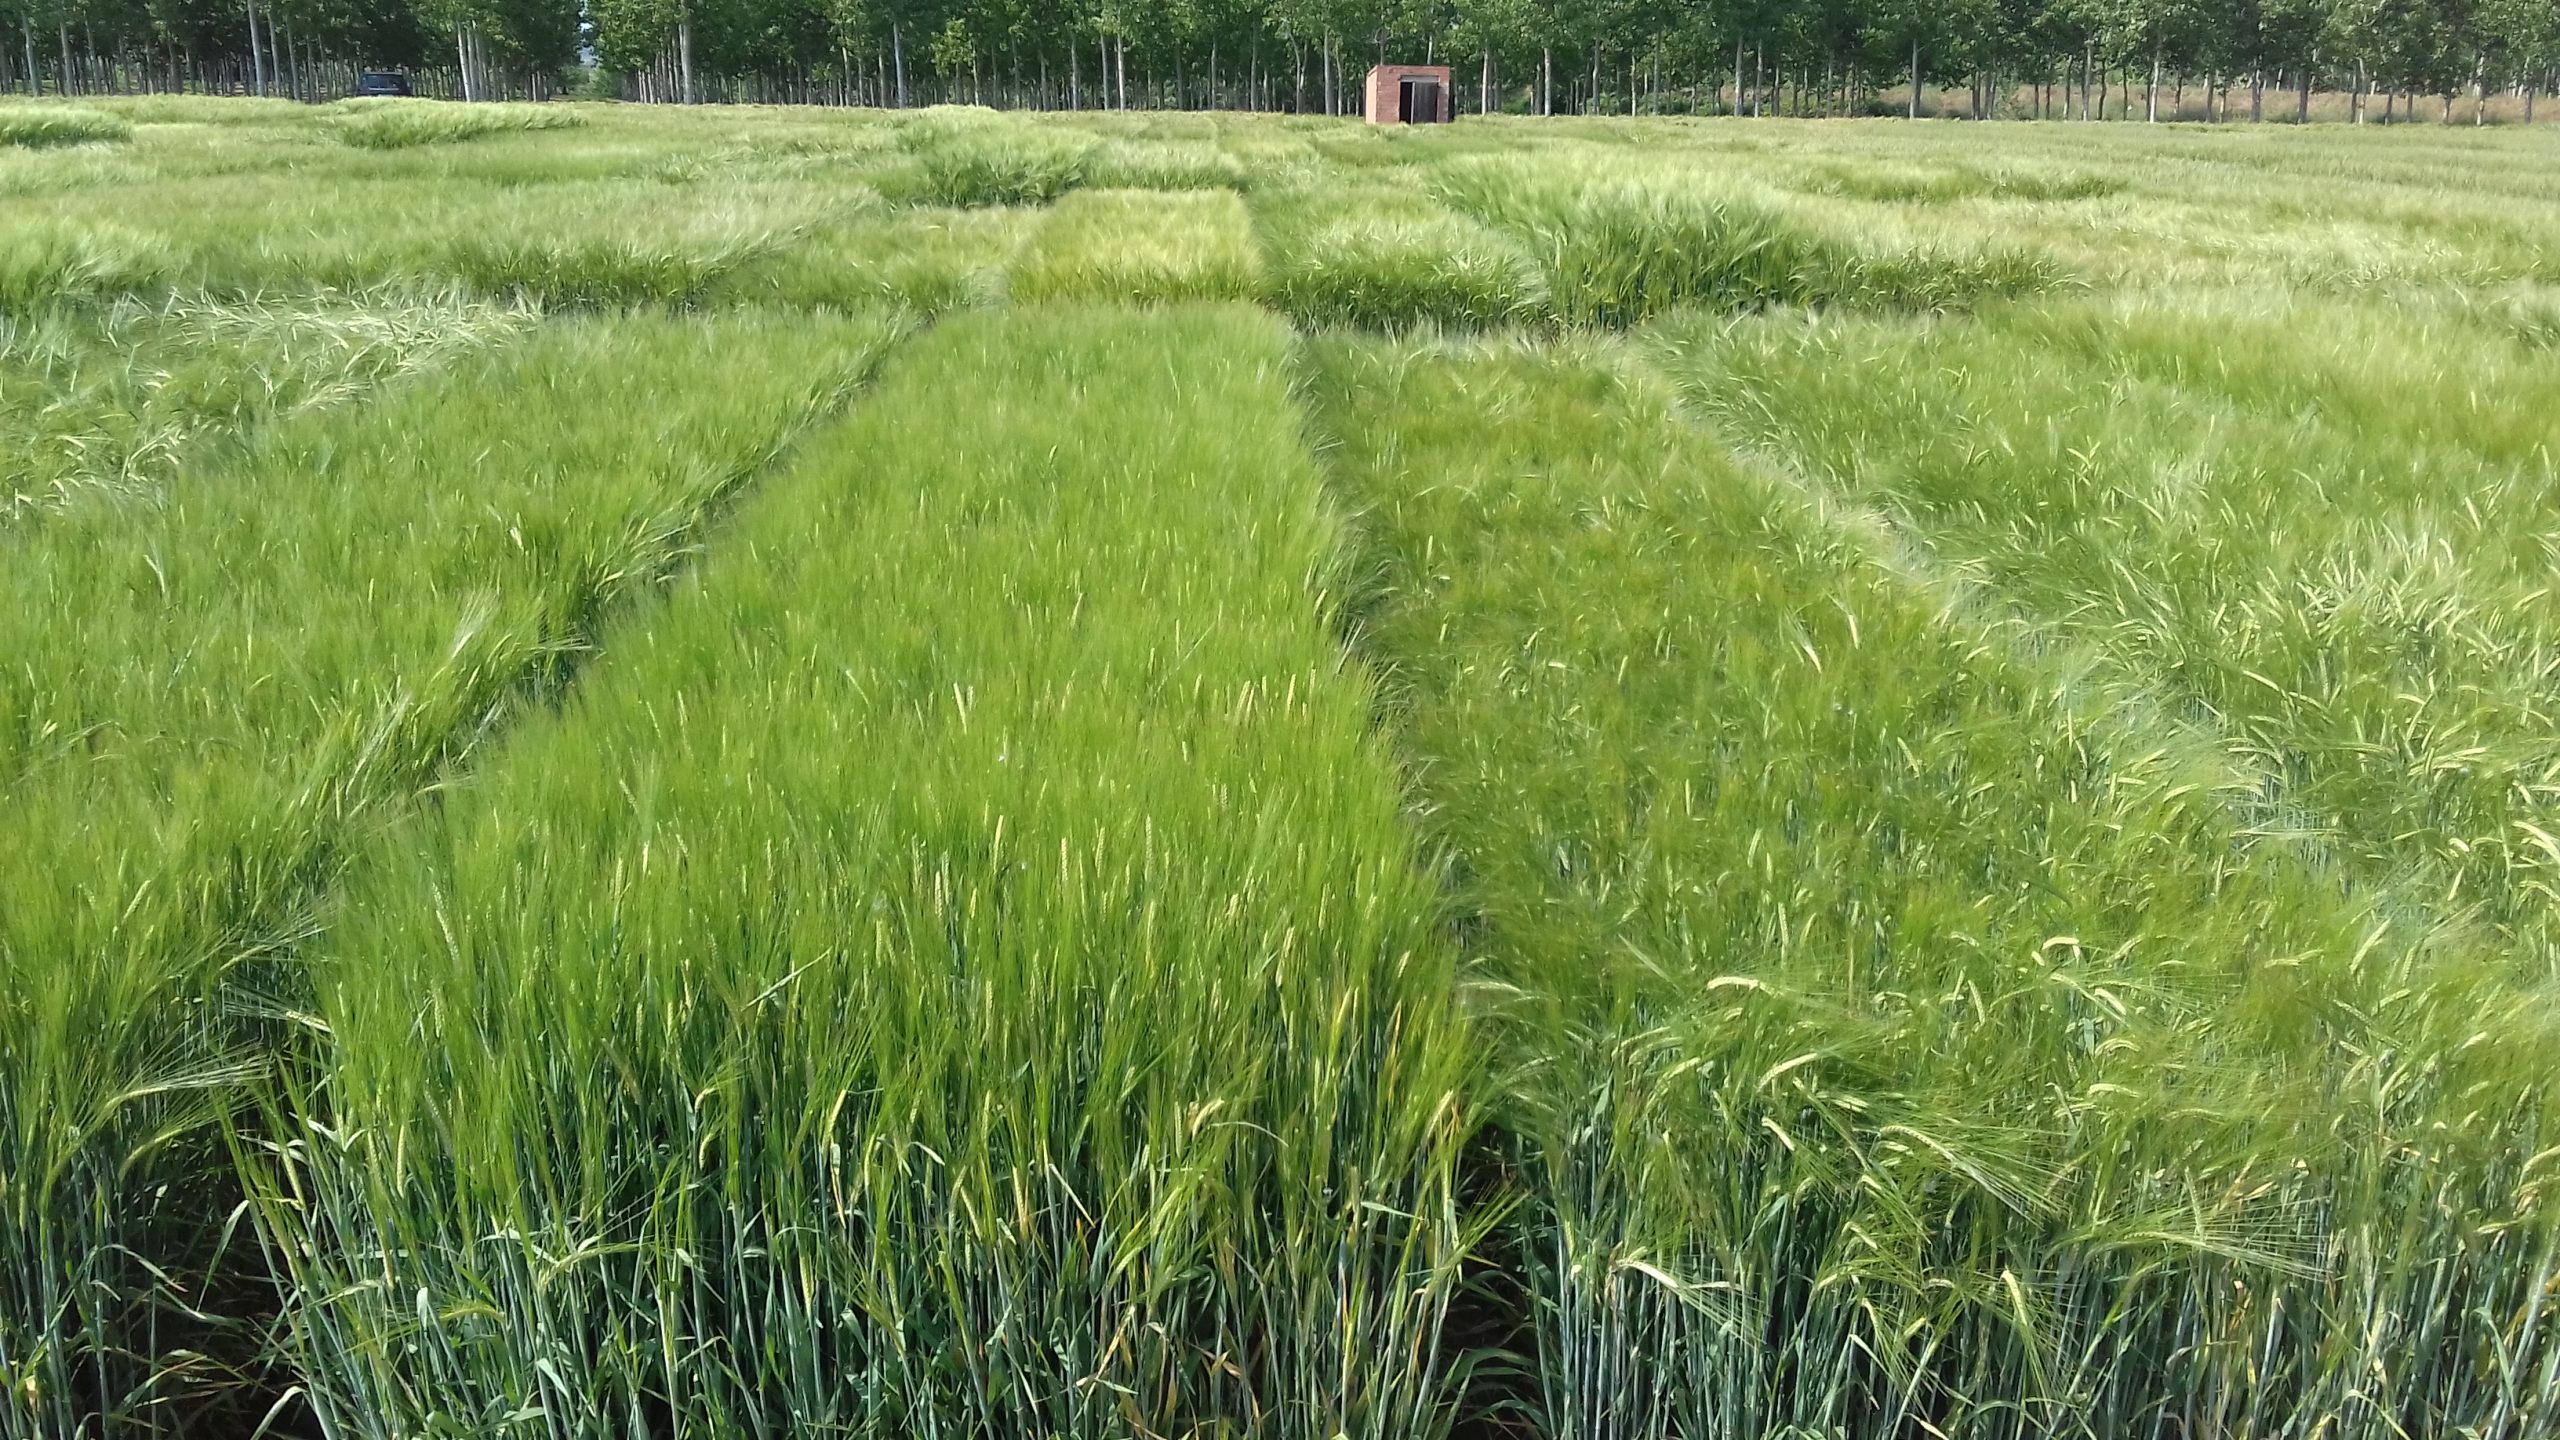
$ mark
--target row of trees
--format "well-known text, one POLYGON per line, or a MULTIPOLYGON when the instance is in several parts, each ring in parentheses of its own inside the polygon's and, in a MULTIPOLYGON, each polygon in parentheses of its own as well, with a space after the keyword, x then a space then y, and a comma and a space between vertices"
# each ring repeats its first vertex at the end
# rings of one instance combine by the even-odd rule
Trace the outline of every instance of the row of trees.
POLYGON ((2306 117, 2313 88, 2347 91, 2356 117, 2410 115, 2419 95, 2442 97, 2441 118, 2482 118, 2501 92, 2530 105, 2560 72, 2560 0, 0 0, 20 40, 0 62, 0 80, 25 92, 226 87, 322 99, 360 65, 418 71, 434 91, 471 97, 551 93, 573 83, 652 101, 742 98, 899 105, 958 99, 1013 106, 1249 107, 1339 113, 1355 107, 1360 72, 1379 59, 1458 66, 1462 108, 1573 112, 1922 113, 1936 85, 1965 90, 1965 112, 2100 118, 2162 115, 2199 91, 2213 118, 2306 117))

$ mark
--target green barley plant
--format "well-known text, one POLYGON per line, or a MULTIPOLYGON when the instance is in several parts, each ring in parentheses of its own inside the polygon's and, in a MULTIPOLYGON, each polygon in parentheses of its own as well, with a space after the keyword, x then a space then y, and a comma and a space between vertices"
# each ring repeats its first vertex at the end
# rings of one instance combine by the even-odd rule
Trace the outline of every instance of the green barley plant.
POLYGON ((1463 1362, 1442 1321, 1479 1224, 1453 1190, 1469 1062, 1432 875, 1414 852, 1364 676, 1332 642, 1338 538, 1288 403, 1283 329, 1246 307, 1057 307, 952 318, 903 354, 851 418, 759 496, 668 608, 621 629, 557 717, 528 724, 441 807, 387 833, 343 894, 312 957, 318 1019, 261 1159, 262 1215, 291 1283, 291 1346, 331 1434, 788 1435, 794 1434, 1432 1436, 1445 1430, 1463 1362))
POLYGON ((1542 263, 1556 315, 1570 325, 1624 326, 1682 306, 1727 309, 1822 306, 1931 310, 1965 308, 1989 299, 2031 295, 2065 287, 2069 277, 2059 262, 2038 250, 2013 245, 1881 244, 1853 229, 1809 215, 1779 196, 1654 166, 1610 167, 1585 154, 1574 163, 1468 159, 1440 168, 1433 183, 1446 202, 1518 237, 1542 263))
POLYGON ((1546 278, 1526 250, 1491 228, 1420 196, 1407 193, 1288 187, 1256 199, 1270 264, 1268 287, 1271 302, 1305 326, 1341 325, 1392 331, 1427 325, 1462 331, 1538 324, 1549 319, 1546 278))
POLYGON ((420 146, 449 144, 497 134, 557 130, 585 124, 582 113, 563 106, 502 103, 459 103, 403 99, 363 99, 340 102, 328 132, 344 145, 369 150, 394 150, 420 146))
POLYGON ((1095 147, 1085 159, 1086 183, 1099 188, 1171 191, 1219 189, 1240 190, 1246 187, 1250 172, 1246 164, 1208 140, 1138 140, 1110 138, 1095 147))
POLYGON ((1847 251, 1789 225, 1776 209, 1755 200, 1655 182, 1593 181, 1558 166, 1526 168, 1515 162, 1478 160, 1448 166, 1435 178, 1439 196, 1451 206, 1512 233, 1535 254, 1546 273, 1549 297, 1559 319, 1569 324, 1624 325, 1681 305, 1731 307, 1814 304, 1841 291, 1851 260, 1847 251))
POLYGON ((2518 288, 2491 305, 2488 311, 2496 326, 2531 348, 2544 351, 2560 349, 2560 287, 2546 284, 2518 288))
MULTIPOLYGON (((2367 883, 2427 894, 2447 917, 2491 926, 2525 972, 2547 973, 2560 952, 2560 916, 2551 909, 2555 788, 2560 762, 2546 719, 2560 662, 2560 617, 2546 585, 2554 523, 2549 452, 2529 430, 2484 425, 2467 441, 2447 443, 2439 424, 2487 356, 2433 387, 2403 359, 2371 377, 2328 369, 2305 338, 2230 351, 2192 335, 2175 312, 2114 315, 2101 332, 2052 311, 1937 332, 1962 344, 1995 336, 1981 363, 1946 366, 1908 324, 1678 326, 1666 336, 1673 365, 1700 406, 1751 443, 1779 450, 1849 501, 1877 505, 1948 565, 1976 574, 2025 621, 2075 638, 2228 732, 2229 747, 2252 758, 2270 803, 2261 823, 2322 836, 2336 864, 2367 883), (2350 403, 2324 410, 2314 400, 2323 388, 2350 403)), ((2524 388, 2535 384, 2529 351, 2507 362, 2524 388)))
POLYGON ((737 317, 713 322, 663 316, 570 323, 347 413, 306 413, 267 427, 242 453, 171 481, 164 503, 76 507, 9 542, 0 682, 0 869, 10 898, 0 922, 0 1379, 0 1434, 26 1438, 175 1427, 238 1404, 257 1361, 258 1267, 244 1261, 238 1186, 216 1123, 241 1108, 305 990, 279 958, 309 927, 345 855, 473 748, 511 706, 561 682, 617 606, 679 565, 714 512, 816 415, 838 404, 899 327, 887 318, 737 317))
POLYGON ((698 297, 712 303, 837 307, 896 304, 924 316, 1001 304, 1006 296, 1006 269, 1045 221, 1044 212, 1018 208, 938 209, 920 207, 874 208, 864 204, 817 221, 712 279, 698 297))
POLYGON ((0 315, 21 316, 64 300, 91 300, 157 288, 171 272, 167 254, 155 238, 108 222, 74 225, 40 220, 27 226, 0 229, 0 315))
POLYGON ((2009 245, 1975 246, 1967 245, 1867 251, 1853 258, 1832 300, 1843 307, 1925 312, 1962 311, 2002 301, 2081 289, 2078 279, 2051 256, 2035 250, 2009 245))
POLYGON ((340 105, 169 95, 0 104, 0 124, 77 109, 114 140, 0 149, 0 1440, 321 1432, 337 1437, 950 1436, 1602 1440, 2528 1440, 2560 1427, 2552 978, 2560 973, 2560 567, 2549 136, 2520 127, 2015 124, 1503 116, 1392 131, 1334 117, 765 107, 340 105))
POLYGON ((0 147, 38 148, 130 140, 133 124, 119 115, 83 107, 44 105, 0 105, 0 147))
POLYGON ((1064 197, 1046 215, 1009 271, 1009 293, 1023 303, 1065 298, 1147 302, 1198 299, 1251 299, 1261 291, 1262 265, 1251 222, 1241 198, 1226 190, 1160 191, 1086 189, 1064 197))
POLYGON ((954 208, 1048 204, 1086 181, 1088 158, 1099 142, 1091 136, 996 118, 992 113, 950 108, 934 110, 899 132, 908 167, 883 174, 880 188, 894 200, 954 208))
POLYGON ((1957 167, 1861 167, 1826 165, 1790 182, 1789 188, 1809 193, 1891 203, 1942 204, 1977 198, 2045 202, 2093 199, 2122 193, 2126 183, 2115 177, 2088 171, 2049 173, 2030 170, 1957 167))
POLYGON ((2555 1036, 2548 997, 2503 972, 2502 958, 2377 896, 2343 898, 2314 851, 2234 845, 2246 820, 2226 758, 1969 607, 1833 510, 1723 461, 1652 386, 1605 357, 1336 343, 1316 347, 1307 386, 1374 555, 1363 646, 1398 683, 1430 827, 1460 864, 1476 948, 1503 1004, 1503 1123, 1533 1201, 1510 1236, 1537 1351, 1528 1406, 1551 1435, 1982 1434, 2530 1434, 2555 1411, 2560 1348, 2540 1296, 2560 1247, 2541 1176, 2551 1103, 2533 1054, 2555 1036))
POLYGON ((138 125, 172 125, 220 127, 285 127, 308 123, 314 113, 312 107, 289 99, 164 93, 144 95, 83 97, 82 108, 101 110, 138 125))
POLYGON ((771 232, 714 217, 706 224, 672 234, 472 237, 458 242, 446 257, 454 275, 475 292, 518 302, 570 307, 685 302, 776 244, 771 232))
POLYGON ((451 360, 520 335, 537 318, 529 311, 477 303, 452 294, 376 293, 299 298, 255 297, 235 302, 191 295, 153 304, 123 298, 98 311, 70 309, 39 312, 23 322, 0 321, 0 468, 10 487, 0 498, 0 528, 33 515, 100 499, 135 500, 159 495, 184 468, 213 468, 205 456, 278 419, 362 400, 380 386, 430 372, 451 360))

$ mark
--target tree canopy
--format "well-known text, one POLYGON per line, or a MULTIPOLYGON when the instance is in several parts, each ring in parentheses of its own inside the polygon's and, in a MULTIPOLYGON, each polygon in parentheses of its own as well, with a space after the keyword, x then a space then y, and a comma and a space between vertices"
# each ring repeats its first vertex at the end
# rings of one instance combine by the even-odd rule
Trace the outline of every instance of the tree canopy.
POLYGON ((2260 118, 2267 92, 2367 92, 2470 99, 2548 89, 2560 67, 2560 0, 0 0, 19 34, 0 65, 12 88, 35 92, 214 82, 326 98, 312 68, 401 67, 452 80, 451 93, 552 93, 580 79, 638 99, 766 98, 909 105, 951 100, 1044 107, 1114 105, 1353 110, 1360 72, 1380 61, 1453 65, 1460 108, 1569 113, 1713 110, 1918 113, 1939 87, 1968 88, 1974 115, 2029 92, 2039 113, 2106 119, 2161 115, 2160 91, 2215 100, 2246 92, 2248 118, 2260 118))

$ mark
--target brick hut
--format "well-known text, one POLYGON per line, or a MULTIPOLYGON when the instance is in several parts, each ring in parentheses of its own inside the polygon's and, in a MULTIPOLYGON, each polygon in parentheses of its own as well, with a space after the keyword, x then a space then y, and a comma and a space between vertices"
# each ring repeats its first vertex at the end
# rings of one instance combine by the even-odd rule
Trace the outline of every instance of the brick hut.
POLYGON ((1452 69, 1445 66, 1407 66, 1379 65, 1367 72, 1365 113, 1368 123, 1382 125, 1449 122, 1452 117, 1452 69))

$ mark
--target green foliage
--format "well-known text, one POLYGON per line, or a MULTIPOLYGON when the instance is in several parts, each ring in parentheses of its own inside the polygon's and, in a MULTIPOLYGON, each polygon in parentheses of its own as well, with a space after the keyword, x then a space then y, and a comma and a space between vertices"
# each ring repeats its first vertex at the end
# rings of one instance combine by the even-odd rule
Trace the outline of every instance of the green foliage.
POLYGON ((1487 161, 1444 170, 1438 191, 1450 204, 1513 233, 1538 256, 1546 272, 1551 303, 1560 319, 1575 324, 1623 325, 1683 305, 1742 308, 1767 304, 1806 304, 1838 297, 1847 289, 1852 259, 1846 250, 1788 223, 1778 211, 1751 200, 1666 184, 1624 181, 1584 183, 1555 168, 1529 169, 1487 161))
POLYGON ((708 297, 798 305, 856 306, 892 302, 926 315, 999 303, 1004 299, 1006 267, 1045 220, 1043 212, 1013 209, 939 210, 918 208, 869 210, 823 222, 785 244, 772 246, 710 283, 708 297))
POLYGON ((1988 298, 2032 294, 2063 286, 2069 277, 2051 257, 2023 248, 1968 250, 1945 246, 1885 248, 1852 231, 1804 221, 1769 197, 1707 187, 1694 175, 1639 170, 1633 179, 1595 180, 1553 161, 1535 167, 1480 159, 1449 164, 1437 173, 1437 191, 1451 204, 1511 232, 1542 261, 1553 311, 1566 323, 1621 327, 1682 306, 1724 309, 1827 305, 1928 309, 1959 308, 1988 298))
POLYGON ((1307 326, 1343 325, 1393 331, 1427 324, 1459 330, 1538 324, 1549 318, 1545 277, 1527 252, 1492 229, 1415 195, 1389 191, 1328 192, 1294 188, 1264 196, 1259 205, 1274 256, 1268 288, 1273 302, 1307 326))
POLYGON ((1107 139, 1087 154, 1085 162, 1086 183, 1099 188, 1170 191, 1214 189, 1244 189, 1249 171, 1242 162, 1210 142, 1107 139))
POLYGON ((298 1144, 265 1200, 296 1280, 295 1346, 334 1434, 411 1435, 450 1415, 485 1429, 552 1385, 578 1396, 549 1421, 562 1436, 618 1436, 639 1406, 667 1440, 734 1435, 771 1415, 830 1433, 1211 1434, 1286 1414, 1293 1435, 1435 1434, 1447 1392, 1440 1324, 1471 1237, 1452 1193, 1467 1059, 1431 875, 1416 863, 1362 675, 1342 663, 1320 608, 1334 532, 1285 391, 1286 332, 1246 308, 1052 309, 952 319, 893 362, 878 391, 745 510, 702 574, 661 613, 634 617, 558 716, 530 721, 451 804, 385 836, 360 868, 315 965, 325 1025, 295 1086, 298 1144))
POLYGON ((901 137, 910 167, 884 175, 881 189, 893 199, 955 208, 1048 204, 1086 180, 1086 158, 1096 143, 1090 136, 997 119, 991 113, 951 110, 934 113, 902 129, 901 137))
POLYGON ((708 233, 467 237, 456 242, 445 258, 453 274, 480 293, 564 306, 620 305, 685 301, 762 250, 769 241, 754 231, 714 230, 708 233))
POLYGON ((930 53, 935 68, 947 83, 960 75, 975 70, 977 57, 975 41, 964 18, 954 15, 934 37, 930 53))
POLYGON ((1889 171, 1870 168, 1825 167, 1792 186, 1807 192, 1883 202, 1942 204, 1976 197, 2033 201, 2066 201, 2096 198, 2122 193, 2126 186, 2122 179, 2090 172, 2057 174, 1965 168, 1889 171))
POLYGON ((281 1008, 305 1013, 303 973, 277 958, 307 934, 346 854, 474 746, 502 712, 558 682, 610 612, 679 562, 714 509, 856 379, 893 326, 797 316, 571 322, 350 414, 304 412, 169 482, 158 503, 80 505, 7 537, 0 742, 0 869, 13 899, 0 921, 0 1280, 0 1346, 14 1403, 0 1412, 0 1435, 56 1436, 225 1393, 220 1364, 257 1356, 253 1316, 235 1299, 207 1318, 197 1297, 240 1293, 220 1264, 239 1183, 213 1127, 245 1104, 281 1008))
POLYGON ((35 148, 125 140, 131 138, 132 124, 122 116, 93 109, 66 106, 0 105, 0 146, 35 148))
POLYGON ((584 124, 583 115, 558 106, 484 103, 475 104, 399 99, 367 99, 342 102, 341 113, 332 122, 331 133, 344 144, 364 149, 383 150, 454 143, 495 134, 562 129, 584 124))
MULTIPOLYGON (((2229 750, 2144 711, 2142 695, 1964 593, 1965 555, 1912 554, 1824 489, 1738 468, 1604 351, 1318 344, 1307 388, 1371 543, 1364 648, 1399 677, 1427 833, 1458 860, 1473 954, 1500 1004, 1503 1130, 1530 1191, 1506 1260, 1534 1334, 1532 1409, 1546 1434, 1898 1434, 1917 1412, 1952 1435, 2002 1425, 2019 1408, 2074 1414, 2071 1434, 2139 1438, 2204 1396, 2249 1435, 2471 1433, 2559 1400, 2546 1371, 2489 1357, 2560 1352, 2532 1297, 2556 1249, 2533 1148, 2554 1117, 2533 1056, 2560 1031, 2534 984, 2380 892, 2341 888, 2326 854, 2276 837, 2229 750)), ((1701 381, 1726 414, 1772 403, 1701 381)), ((1837 389, 1895 392, 1846 364, 1837 389)), ((1721 325, 1678 332, 1711 349, 1721 325)))
POLYGON ((105 112, 134 125, 172 125, 218 127, 286 127, 307 124, 313 115, 311 107, 290 100, 229 95, 164 93, 126 96, 108 95, 84 97, 80 108, 105 112))
POLYGON ((2034 296, 2079 288, 2078 280, 2049 255, 2030 248, 2003 246, 1984 249, 1935 246, 1857 255, 1846 265, 1844 277, 1830 298, 1849 306, 1926 311, 1962 311, 1992 301, 2034 296))
MULTIPOLYGON (((577 128, 365 149, 338 132, 369 116, 520 111, 99 99, 129 142, 0 151, 0 1396, 6 1440, 295 1428, 347 1436, 931 1434, 1430 1440, 1449 1432, 1634 1437, 2533 1440, 2560 1411, 2550 976, 2560 969, 2559 667, 2548 147, 2517 131, 1492 120, 1390 134, 1329 120, 576 106, 577 128)), ((820 21, 921 66, 943 13, 841 5, 820 21)), ((1134 97, 1167 17, 1122 7, 1134 97)), ((968 15, 984 73, 1034 36, 968 15)), ((690 11, 707 57, 738 15, 690 11)))
POLYGON ((1536 323, 1547 314, 1547 287, 1534 262, 1516 248, 1454 216, 1443 218, 1345 217, 1302 233, 1271 281, 1273 300, 1302 323, 1396 330, 1419 325, 1474 329, 1536 323))
POLYGON ((2491 298, 2484 308, 2492 319, 2492 324, 2526 345, 2542 350, 2560 350, 2560 289, 2548 286, 2521 287, 2505 295, 2491 298))
POLYGON ((150 305, 124 299, 97 312, 69 308, 41 310, 23 322, 0 322, 0 471, 8 476, 12 492, 0 496, 0 524, 82 502, 157 496, 184 467, 205 465, 209 452, 274 419, 360 400, 382 384, 427 371, 530 326, 533 315, 445 296, 386 293, 227 301, 192 295, 150 305))
POLYGON ((1226 191, 1172 192, 1082 190, 1063 198, 1048 214, 1009 276, 1012 298, 1026 302, 1063 298, 1151 301, 1257 298, 1263 272, 1249 217, 1240 199, 1226 191))
POLYGON ((108 223, 79 225, 39 221, 23 228, 0 228, 0 312, 23 314, 62 299, 99 297, 152 286, 169 274, 169 259, 152 237, 108 223))

